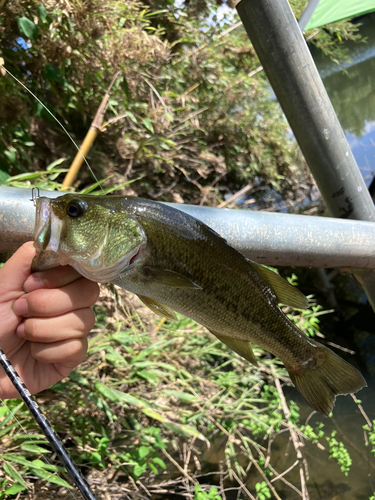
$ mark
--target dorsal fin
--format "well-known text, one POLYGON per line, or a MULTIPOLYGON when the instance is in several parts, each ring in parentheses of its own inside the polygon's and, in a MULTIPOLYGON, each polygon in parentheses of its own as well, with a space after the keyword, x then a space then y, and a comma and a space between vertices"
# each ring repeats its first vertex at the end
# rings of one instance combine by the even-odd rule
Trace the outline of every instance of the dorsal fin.
POLYGON ((292 285, 286 280, 274 272, 254 262, 249 261, 250 265, 265 279, 276 295, 278 302, 298 309, 308 309, 308 303, 307 299, 296 287, 292 285))

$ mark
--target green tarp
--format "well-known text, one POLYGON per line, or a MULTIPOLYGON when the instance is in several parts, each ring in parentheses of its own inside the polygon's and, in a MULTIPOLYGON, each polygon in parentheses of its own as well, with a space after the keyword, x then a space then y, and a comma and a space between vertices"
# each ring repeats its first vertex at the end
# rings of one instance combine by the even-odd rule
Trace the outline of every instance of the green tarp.
POLYGON ((304 29, 306 30, 310 29, 341 20, 356 17, 370 12, 375 11, 375 0, 320 0, 316 8, 306 26, 304 29))

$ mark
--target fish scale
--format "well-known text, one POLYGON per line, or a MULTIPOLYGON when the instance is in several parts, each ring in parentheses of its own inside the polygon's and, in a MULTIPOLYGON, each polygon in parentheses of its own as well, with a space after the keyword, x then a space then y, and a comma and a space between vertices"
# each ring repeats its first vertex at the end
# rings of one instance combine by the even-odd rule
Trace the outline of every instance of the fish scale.
POLYGON ((84 276, 95 281, 111 282, 138 295, 143 302, 155 312, 173 319, 176 311, 198 322, 210 330, 216 337, 250 362, 258 364, 251 347, 251 342, 260 345, 282 360, 296 388, 313 408, 326 416, 331 412, 337 395, 355 392, 365 386, 366 382, 357 370, 326 347, 307 337, 289 320, 279 307, 278 302, 305 309, 308 301, 297 289, 275 273, 245 258, 213 230, 197 219, 176 209, 160 203, 137 198, 116 196, 96 196, 69 194, 54 199, 38 198, 35 243, 37 251, 32 270, 43 270, 62 264, 70 264, 84 276))

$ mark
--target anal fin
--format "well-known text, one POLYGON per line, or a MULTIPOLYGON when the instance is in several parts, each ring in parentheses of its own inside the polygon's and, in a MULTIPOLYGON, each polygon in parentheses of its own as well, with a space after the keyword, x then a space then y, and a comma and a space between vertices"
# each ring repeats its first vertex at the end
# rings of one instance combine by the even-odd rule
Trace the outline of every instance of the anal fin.
POLYGON ((255 356, 251 347, 251 342, 226 336, 215 332, 210 330, 211 333, 216 336, 219 340, 225 344, 242 357, 254 365, 258 367, 258 362, 255 356))
POLYGON ((160 316, 165 317, 172 320, 177 320, 177 317, 174 311, 159 302, 144 296, 138 295, 139 298, 151 311, 160 316))

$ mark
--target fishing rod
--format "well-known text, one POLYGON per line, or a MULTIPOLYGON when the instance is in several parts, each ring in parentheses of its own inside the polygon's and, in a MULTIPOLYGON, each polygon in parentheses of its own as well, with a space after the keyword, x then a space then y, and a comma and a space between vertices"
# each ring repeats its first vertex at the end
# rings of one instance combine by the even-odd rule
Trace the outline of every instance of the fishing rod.
POLYGON ((0 364, 16 389, 27 407, 31 413, 65 468, 85 500, 98 500, 97 498, 71 458, 68 452, 36 402, 33 398, 13 366, 0 347, 0 364))
MULTIPOLYGON (((97 500, 97 498, 71 458, 68 452, 43 413, 33 398, 18 374, 0 347, 0 364, 18 392, 52 447, 85 500, 97 500)), ((69 137, 78 151, 77 156, 80 155, 80 162, 84 161, 93 175, 96 181, 97 180, 87 160, 76 143, 63 125, 41 101, 38 97, 31 92, 26 86, 4 67, 4 60, 0 57, 0 69, 6 72, 31 94, 56 121, 69 137)), ((92 125, 99 129, 101 124, 101 119, 107 104, 110 90, 119 74, 117 72, 108 89, 92 125)), ((39 196, 39 188, 33 186, 31 200, 36 205, 36 200, 39 196)))
MULTIPOLYGON (((68 452, 36 402, 31 395, 29 391, 9 360, 0 347, 0 364, 3 369, 31 413, 65 468, 85 500, 97 500, 97 498, 71 458, 68 452)), ((35 207, 36 201, 40 194, 39 188, 34 187, 32 190, 32 195, 31 200, 35 207)))

